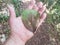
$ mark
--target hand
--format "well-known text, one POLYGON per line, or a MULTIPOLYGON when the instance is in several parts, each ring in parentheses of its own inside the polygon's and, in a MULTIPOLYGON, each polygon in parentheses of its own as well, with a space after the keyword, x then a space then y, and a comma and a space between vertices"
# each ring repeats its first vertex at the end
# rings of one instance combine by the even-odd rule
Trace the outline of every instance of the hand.
MULTIPOLYGON (((26 29, 23 23, 21 17, 16 17, 16 15, 13 6, 8 5, 8 8, 10 13, 10 19, 9 19, 9 24, 11 29, 11 35, 10 35, 10 38, 7 40, 7 42, 5 43, 5 45, 25 45, 26 42, 34 35, 33 32, 31 32, 27 28, 26 29)), ((40 2, 38 3, 38 6, 36 6, 36 4, 32 4, 32 5, 30 4, 29 7, 27 7, 31 9, 33 8, 36 10, 40 13, 41 17, 40 20, 41 21, 40 24, 42 24, 43 21, 44 21, 44 19, 46 18, 46 13, 43 12, 45 11, 46 8, 45 5, 44 6, 42 2, 40 2), (33 7, 31 8, 31 7, 33 7)))

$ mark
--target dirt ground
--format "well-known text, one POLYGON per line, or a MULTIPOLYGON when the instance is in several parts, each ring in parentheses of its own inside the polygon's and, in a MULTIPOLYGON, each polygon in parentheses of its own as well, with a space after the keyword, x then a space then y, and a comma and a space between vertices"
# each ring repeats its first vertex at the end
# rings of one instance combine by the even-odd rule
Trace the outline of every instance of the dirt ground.
POLYGON ((35 34, 26 44, 27 45, 48 45, 50 41, 49 42, 49 38, 50 40, 49 35, 47 31, 48 30, 48 26, 45 24, 41 25, 40 27, 35 34))

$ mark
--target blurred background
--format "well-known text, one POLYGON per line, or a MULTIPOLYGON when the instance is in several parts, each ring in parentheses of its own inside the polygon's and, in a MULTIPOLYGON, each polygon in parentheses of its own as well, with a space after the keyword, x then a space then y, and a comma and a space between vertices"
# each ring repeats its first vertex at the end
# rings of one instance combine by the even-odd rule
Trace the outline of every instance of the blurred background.
MULTIPOLYGON (((44 23, 43 22, 43 26, 42 24, 41 26, 36 33, 33 38, 26 43, 26 45, 60 45, 60 0, 36 0, 36 2, 42 1, 43 3, 47 5, 47 11, 46 9, 47 15, 47 17, 44 23)), ((7 4, 13 4, 15 8, 16 16, 20 16, 22 11, 25 9, 25 5, 23 4, 21 0, 0 0, 0 45, 2 45, 6 40, 7 39, 8 39, 10 32, 9 23, 8 25, 9 12, 7 8, 7 4)), ((27 5, 27 4, 26 3, 26 5, 27 5)))

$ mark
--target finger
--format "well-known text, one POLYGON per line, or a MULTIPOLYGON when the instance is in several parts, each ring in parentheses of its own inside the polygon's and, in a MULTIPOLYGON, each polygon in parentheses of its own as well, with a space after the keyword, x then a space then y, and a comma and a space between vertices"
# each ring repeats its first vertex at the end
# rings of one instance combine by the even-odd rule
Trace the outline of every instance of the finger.
POLYGON ((34 5, 36 2, 35 0, 31 0, 31 1, 34 5))
POLYGON ((40 16, 41 15, 42 15, 46 9, 46 5, 43 6, 43 7, 39 9, 40 16))
POLYGON ((12 18, 16 18, 15 10, 14 9, 13 5, 7 5, 8 9, 9 9, 10 17, 12 18))
POLYGON ((28 9, 32 9, 35 4, 35 0, 31 0, 29 5, 28 8, 28 9))
POLYGON ((45 13, 43 13, 40 18, 41 23, 45 21, 44 20, 46 19, 47 14, 45 13))
MULTIPOLYGON (((36 26, 37 26, 36 30, 41 26, 39 25, 43 25, 42 24, 46 18, 47 14, 45 12, 41 17, 39 22, 38 22, 36 26)), ((36 33, 36 32, 37 31, 33 32, 36 33)))
POLYGON ((42 2, 38 2, 37 4, 38 8, 42 8, 43 4, 42 2))
POLYGON ((40 10, 38 9, 43 7, 43 3, 42 2, 38 2, 37 5, 34 5, 33 9, 37 11, 38 11, 40 10))
POLYGON ((37 5, 34 5, 33 8, 34 10, 38 11, 39 7, 38 9, 37 5))
POLYGON ((37 25, 37 29, 41 26, 39 25, 43 25, 42 24, 46 18, 47 14, 45 13, 41 16, 40 21, 37 25))

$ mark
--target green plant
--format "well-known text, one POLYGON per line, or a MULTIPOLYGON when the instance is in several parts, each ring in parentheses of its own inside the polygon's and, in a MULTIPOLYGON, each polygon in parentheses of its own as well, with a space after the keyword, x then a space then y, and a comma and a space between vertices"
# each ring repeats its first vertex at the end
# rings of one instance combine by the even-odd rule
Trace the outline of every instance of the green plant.
MULTIPOLYGON (((57 45, 60 45, 59 43, 60 43, 60 28, 58 28, 58 25, 60 27, 59 24, 60 24, 60 0, 39 0, 42 1, 45 4, 47 5, 46 13, 47 12, 47 18, 45 23, 49 24, 49 28, 51 28, 52 27, 52 29, 49 29, 47 30, 49 33, 50 38, 52 38, 50 41, 52 42, 50 43, 50 45, 55 45, 55 43, 57 43, 57 45), (54 43, 54 42, 56 42, 54 43), (54 40, 53 40, 54 39, 54 40), (51 41, 52 40, 52 41, 51 41)), ((15 8, 15 11, 17 16, 20 16, 23 10, 25 9, 20 9, 21 7, 20 7, 22 3, 22 2, 18 0, 0 0, 0 12, 1 12, 2 9, 5 8, 6 6, 4 6, 2 5, 4 2, 5 4, 10 4, 10 3, 13 4, 15 8), (2 7, 4 7, 2 8, 2 7), (20 10, 19 9, 20 9, 20 10)), ((6 23, 9 17, 9 16, 7 16, 7 14, 6 15, 2 13, 2 14, 0 13, 0 23, 6 23)), ((22 14, 23 18, 26 19, 27 16, 29 16, 29 15, 27 15, 27 13, 25 12, 30 11, 28 10, 24 12, 24 14, 22 14)), ((34 14, 34 13, 33 13, 34 14)))

